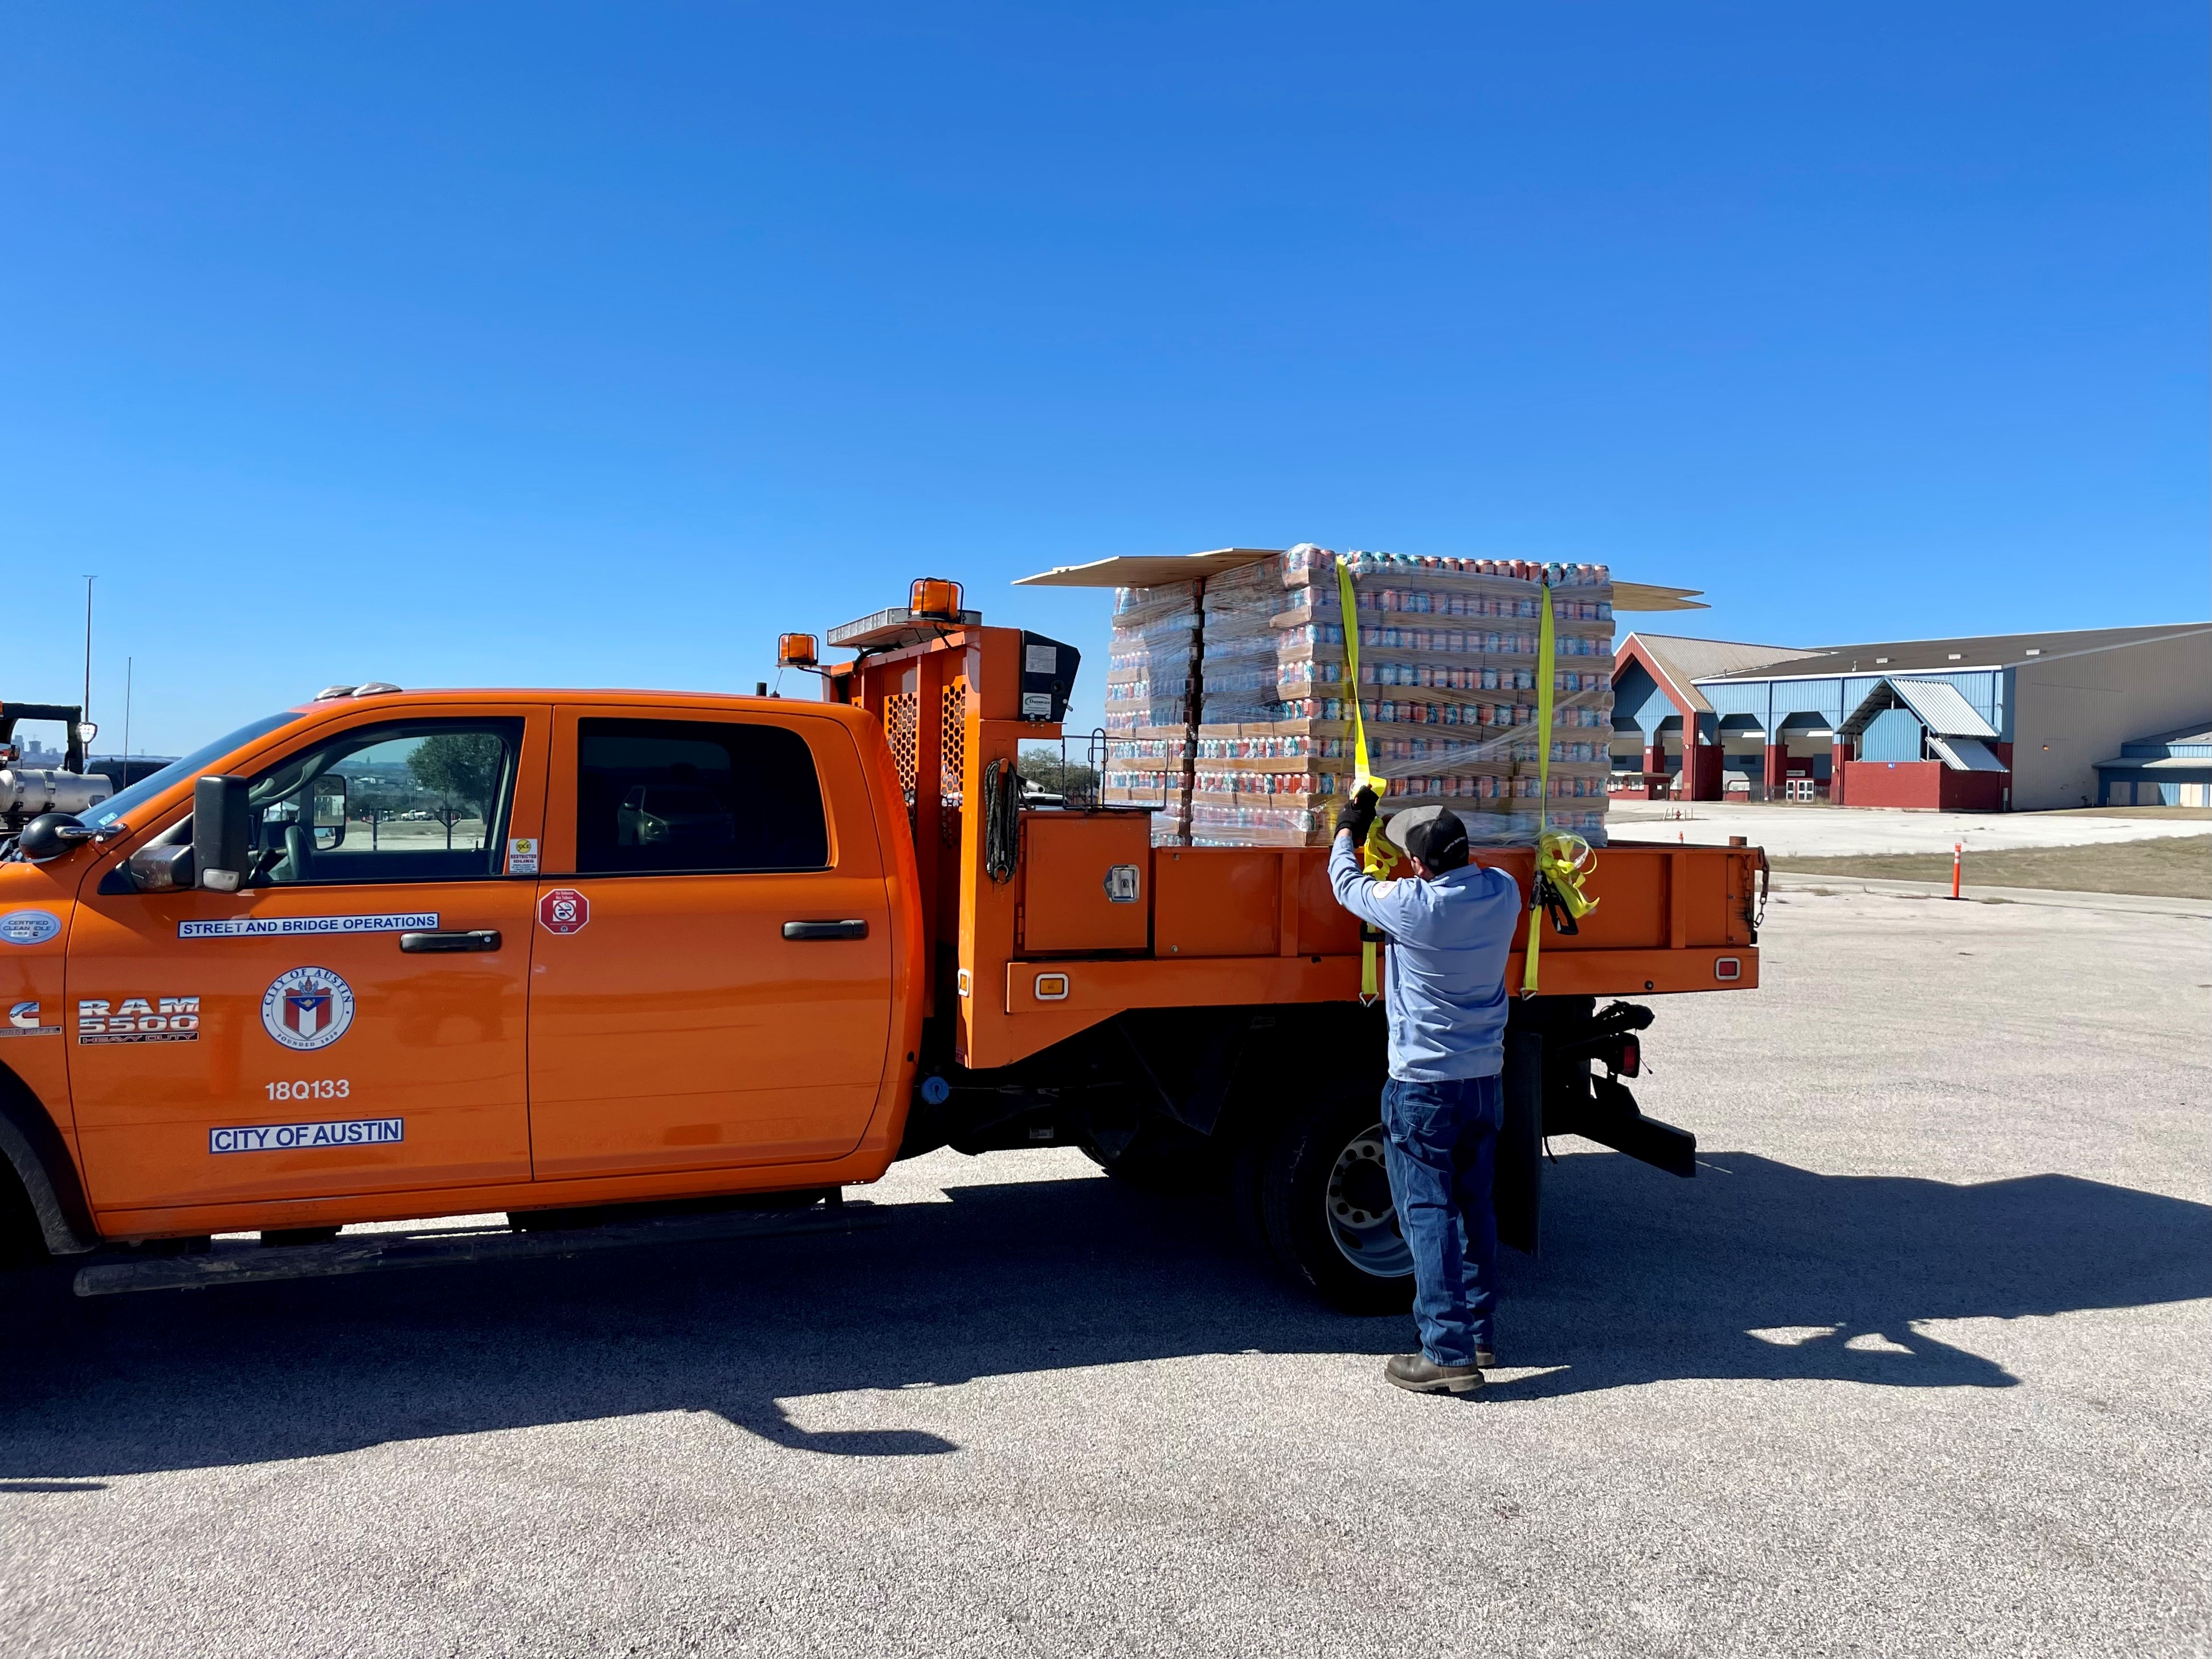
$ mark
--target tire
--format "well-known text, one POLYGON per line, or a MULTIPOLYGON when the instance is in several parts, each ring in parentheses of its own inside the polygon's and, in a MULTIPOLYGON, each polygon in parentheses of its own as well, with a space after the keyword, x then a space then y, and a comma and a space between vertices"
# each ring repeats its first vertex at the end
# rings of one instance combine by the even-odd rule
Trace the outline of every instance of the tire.
POLYGON ((1378 1101, 1364 1089, 1322 1097, 1268 1139, 1253 1146, 1243 1176, 1271 1255, 1291 1277, 1343 1311, 1365 1316, 1403 1313, 1411 1307, 1413 1291, 1411 1257, 1399 1233, 1382 1157, 1378 1101))
POLYGON ((0 1162, 0 1271, 41 1267, 50 1260, 34 1209, 21 1184, 4 1162, 0 1162))

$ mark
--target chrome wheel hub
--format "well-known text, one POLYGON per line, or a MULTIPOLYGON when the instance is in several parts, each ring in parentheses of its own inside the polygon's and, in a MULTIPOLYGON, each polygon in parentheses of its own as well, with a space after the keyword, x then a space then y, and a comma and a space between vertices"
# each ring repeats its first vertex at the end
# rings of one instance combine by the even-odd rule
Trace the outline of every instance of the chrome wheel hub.
POLYGON ((1384 1163, 1383 1130, 1379 1122, 1357 1135, 1340 1152, 1330 1173, 1323 1197, 1329 1233, 1343 1257, 1361 1272, 1380 1278, 1401 1278, 1413 1271, 1412 1255, 1400 1231, 1384 1163))

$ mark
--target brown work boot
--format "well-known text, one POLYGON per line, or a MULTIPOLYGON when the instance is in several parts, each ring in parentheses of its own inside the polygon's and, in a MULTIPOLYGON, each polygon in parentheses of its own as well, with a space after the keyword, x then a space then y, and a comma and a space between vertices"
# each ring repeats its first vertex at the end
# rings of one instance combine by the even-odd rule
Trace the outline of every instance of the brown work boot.
POLYGON ((1386 1381, 1401 1389, 1418 1393, 1466 1395, 1481 1389, 1486 1381, 1478 1366, 1440 1366, 1421 1353, 1395 1355, 1385 1365, 1386 1381))

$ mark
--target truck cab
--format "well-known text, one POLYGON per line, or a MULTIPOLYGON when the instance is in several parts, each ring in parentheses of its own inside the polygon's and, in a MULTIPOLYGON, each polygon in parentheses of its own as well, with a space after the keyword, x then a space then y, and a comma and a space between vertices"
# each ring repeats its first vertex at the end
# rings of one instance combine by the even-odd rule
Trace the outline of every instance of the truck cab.
POLYGON ((919 1030, 910 860, 882 821, 884 745, 854 710, 778 701, 625 693, 585 696, 520 691, 333 696, 258 723, 113 797, 84 816, 92 838, 58 859, 0 862, 0 994, 14 1011, 1 1060, 15 1118, 48 1123, 68 1158, 46 1184, 77 1189, 70 1218, 101 1239, 312 1228, 380 1218, 641 1199, 712 1185, 822 1185, 873 1178, 890 1159, 919 1030), (195 782, 206 775, 232 781, 243 807, 244 868, 232 890, 176 878, 192 850, 195 782))

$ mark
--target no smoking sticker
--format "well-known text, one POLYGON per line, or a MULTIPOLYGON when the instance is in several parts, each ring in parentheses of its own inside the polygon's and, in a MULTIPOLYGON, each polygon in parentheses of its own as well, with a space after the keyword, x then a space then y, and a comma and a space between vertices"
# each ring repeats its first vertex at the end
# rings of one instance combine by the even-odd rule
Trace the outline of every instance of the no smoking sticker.
POLYGON ((590 901, 585 894, 574 889, 558 888, 544 892, 538 902, 538 918, 541 925, 550 933, 563 935, 579 933, 587 925, 590 918, 590 901))

